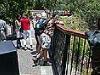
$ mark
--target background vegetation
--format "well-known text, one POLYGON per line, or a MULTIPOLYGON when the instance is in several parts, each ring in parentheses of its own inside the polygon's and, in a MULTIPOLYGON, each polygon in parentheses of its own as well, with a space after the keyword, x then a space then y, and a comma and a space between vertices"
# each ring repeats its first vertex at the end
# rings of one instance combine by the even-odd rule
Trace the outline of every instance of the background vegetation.
POLYGON ((20 14, 25 11, 27 10, 34 9, 43 9, 43 7, 45 7, 50 10, 70 10, 73 14, 78 16, 82 18, 81 19, 86 21, 87 22, 89 27, 93 26, 93 24, 94 26, 97 20, 100 16, 100 0, 0 0, 0 14, 4 14, 5 17, 1 17, 5 19, 10 19, 14 20, 16 14, 20 13, 20 14))

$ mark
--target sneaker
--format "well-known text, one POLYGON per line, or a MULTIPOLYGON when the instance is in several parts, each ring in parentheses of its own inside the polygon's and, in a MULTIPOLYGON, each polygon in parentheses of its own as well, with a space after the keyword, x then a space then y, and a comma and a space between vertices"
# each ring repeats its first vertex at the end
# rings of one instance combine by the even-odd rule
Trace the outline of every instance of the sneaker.
POLYGON ((32 55, 36 55, 37 53, 37 51, 32 51, 31 53, 32 55))
POLYGON ((32 67, 36 67, 37 65, 38 64, 34 64, 33 66, 32 64, 32 67))
POLYGON ((33 60, 35 66, 39 65, 39 60, 41 59, 37 58, 33 58, 32 60, 33 60))
POLYGON ((30 46, 30 50, 33 51, 33 48, 31 44, 30 46))
POLYGON ((27 50, 27 47, 24 47, 24 50, 27 50))
POLYGON ((25 46, 23 47, 22 48, 22 49, 27 50, 27 47, 25 46))
POLYGON ((51 66, 52 64, 50 62, 46 61, 44 61, 43 66, 51 66))
POLYGON ((34 61, 37 60, 36 56, 33 56, 32 60, 34 61))
POLYGON ((37 58, 40 58, 40 54, 36 53, 38 54, 36 54, 37 58))

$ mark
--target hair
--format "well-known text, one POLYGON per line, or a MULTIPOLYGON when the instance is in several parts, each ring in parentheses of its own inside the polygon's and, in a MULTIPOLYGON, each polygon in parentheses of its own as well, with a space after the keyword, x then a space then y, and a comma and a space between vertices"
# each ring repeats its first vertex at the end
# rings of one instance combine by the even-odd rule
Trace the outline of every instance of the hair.
POLYGON ((17 14, 16 17, 17 20, 20 20, 21 16, 20 14, 17 14))
POLYGON ((29 17, 28 16, 26 13, 23 13, 23 16, 29 17))

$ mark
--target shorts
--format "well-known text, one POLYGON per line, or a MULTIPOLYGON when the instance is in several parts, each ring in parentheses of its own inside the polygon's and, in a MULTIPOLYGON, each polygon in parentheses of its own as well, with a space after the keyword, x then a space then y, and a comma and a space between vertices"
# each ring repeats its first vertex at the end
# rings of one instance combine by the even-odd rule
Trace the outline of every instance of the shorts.
POLYGON ((22 34, 24 39, 26 39, 31 37, 30 30, 23 30, 23 33, 22 34))
POLYGON ((51 37, 48 35, 44 33, 43 32, 40 36, 41 42, 41 47, 47 49, 49 49, 51 44, 51 37))
POLYGON ((22 36, 22 32, 21 34, 20 30, 16 29, 16 36, 17 38, 21 38, 22 36))

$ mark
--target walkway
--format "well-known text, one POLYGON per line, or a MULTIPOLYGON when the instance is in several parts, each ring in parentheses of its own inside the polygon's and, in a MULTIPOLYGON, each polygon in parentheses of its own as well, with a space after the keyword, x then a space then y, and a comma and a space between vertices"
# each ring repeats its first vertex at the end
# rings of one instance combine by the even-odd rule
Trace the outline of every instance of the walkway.
MULTIPOLYGON (((18 49, 17 52, 18 56, 19 66, 20 75, 53 75, 52 72, 52 67, 50 66, 39 66, 33 67, 31 66, 35 63, 32 61, 32 54, 31 53, 32 51, 28 50, 24 51, 26 50, 18 49)), ((35 51, 36 49, 35 48, 36 42, 34 37, 33 39, 34 43, 33 41, 34 47, 33 51, 35 51)), ((15 42, 14 43, 16 46, 15 42)))

